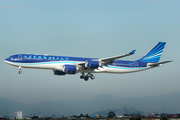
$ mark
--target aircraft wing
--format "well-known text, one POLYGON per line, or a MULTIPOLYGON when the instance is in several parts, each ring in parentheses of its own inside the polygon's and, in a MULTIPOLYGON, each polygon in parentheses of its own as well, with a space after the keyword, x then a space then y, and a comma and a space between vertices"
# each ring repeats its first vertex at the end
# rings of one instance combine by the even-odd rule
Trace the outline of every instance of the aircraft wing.
MULTIPOLYGON (((131 51, 130 53, 118 56, 111 57, 105 58, 103 58, 95 61, 98 61, 102 63, 102 65, 104 65, 112 63, 117 59, 121 58, 132 55, 134 54, 136 50, 131 51)), ((82 67, 85 67, 85 65, 87 61, 83 61, 85 62, 80 62, 76 64, 80 66, 82 67)))
POLYGON ((134 54, 136 50, 131 51, 130 53, 118 56, 116 56, 105 58, 99 59, 99 61, 101 61, 107 64, 109 63, 113 63, 116 59, 119 59, 124 57, 129 56, 134 54))
POLYGON ((85 65, 85 61, 83 62, 79 62, 75 65, 78 65, 82 67, 86 66, 85 65))
POLYGON ((147 66, 153 67, 162 66, 162 64, 169 63, 170 62, 174 62, 172 61, 162 61, 164 62, 151 63, 147 66))

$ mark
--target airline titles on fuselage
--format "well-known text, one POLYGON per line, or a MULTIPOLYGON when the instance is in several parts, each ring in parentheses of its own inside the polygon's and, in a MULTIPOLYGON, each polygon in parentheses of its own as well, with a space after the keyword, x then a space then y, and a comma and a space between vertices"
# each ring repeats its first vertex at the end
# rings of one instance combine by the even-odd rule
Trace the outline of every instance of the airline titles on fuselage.
MULTIPOLYGON (((70 59, 67 57, 51 56, 41 55, 22 55, 23 60, 24 59, 28 59, 28 60, 32 59, 43 60, 48 60, 57 61, 61 61, 66 60, 66 61, 70 59)), ((21 56, 20 54, 19 56, 21 56)))

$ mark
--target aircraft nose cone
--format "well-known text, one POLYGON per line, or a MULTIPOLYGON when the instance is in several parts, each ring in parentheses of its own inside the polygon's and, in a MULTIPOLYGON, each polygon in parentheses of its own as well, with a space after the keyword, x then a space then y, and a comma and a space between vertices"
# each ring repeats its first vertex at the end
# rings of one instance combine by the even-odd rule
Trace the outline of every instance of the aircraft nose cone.
POLYGON ((5 62, 10 61, 10 58, 7 58, 4 60, 5 62))

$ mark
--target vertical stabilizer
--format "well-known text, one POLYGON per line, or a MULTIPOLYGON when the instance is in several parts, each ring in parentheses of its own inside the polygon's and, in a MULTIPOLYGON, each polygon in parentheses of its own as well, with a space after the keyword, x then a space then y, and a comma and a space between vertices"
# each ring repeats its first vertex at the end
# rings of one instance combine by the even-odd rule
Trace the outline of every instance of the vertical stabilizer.
POLYGON ((157 45, 144 56, 140 59, 139 58, 138 62, 151 62, 151 63, 155 62, 159 62, 161 56, 166 43, 167 42, 159 42, 157 45))

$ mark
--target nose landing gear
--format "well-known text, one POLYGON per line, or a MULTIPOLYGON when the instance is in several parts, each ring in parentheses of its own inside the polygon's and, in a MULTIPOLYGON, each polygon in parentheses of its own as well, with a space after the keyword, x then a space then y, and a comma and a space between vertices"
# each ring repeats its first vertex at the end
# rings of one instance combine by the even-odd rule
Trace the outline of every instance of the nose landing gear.
POLYGON ((22 73, 21 68, 22 67, 17 68, 19 69, 18 73, 21 74, 22 73))

